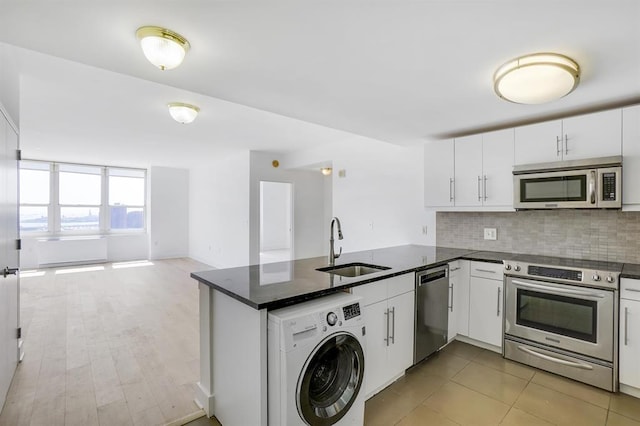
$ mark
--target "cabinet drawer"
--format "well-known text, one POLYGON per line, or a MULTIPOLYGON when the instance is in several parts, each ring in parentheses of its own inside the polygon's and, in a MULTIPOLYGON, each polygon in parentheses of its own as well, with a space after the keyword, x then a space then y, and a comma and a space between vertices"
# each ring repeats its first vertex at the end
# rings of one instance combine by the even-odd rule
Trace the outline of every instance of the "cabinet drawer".
POLYGON ((491 263, 484 262, 472 261, 470 267, 470 275, 477 277, 491 279, 501 281, 503 280, 503 264, 491 263))
POLYGON ((621 281, 620 294, 620 298, 625 299, 640 301, 640 280, 626 278, 622 278, 621 281))
POLYGON ((390 278, 385 280, 388 286, 388 291, 387 295, 389 299, 390 298, 415 290, 415 273, 409 273, 390 278))
POLYGON ((352 294, 363 297, 363 306, 368 306, 373 304, 387 299, 387 289, 386 280, 383 280, 375 282, 355 287, 352 288, 352 294))

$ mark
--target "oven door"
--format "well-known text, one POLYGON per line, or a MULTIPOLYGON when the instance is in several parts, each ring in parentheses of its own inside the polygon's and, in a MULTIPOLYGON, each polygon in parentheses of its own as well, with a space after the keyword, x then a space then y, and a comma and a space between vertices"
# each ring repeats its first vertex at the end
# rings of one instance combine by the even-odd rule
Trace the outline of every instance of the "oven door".
POLYGON ((505 294, 505 334, 514 336, 607 361, 612 362, 615 327, 615 302, 614 291, 559 284, 507 276, 505 294))

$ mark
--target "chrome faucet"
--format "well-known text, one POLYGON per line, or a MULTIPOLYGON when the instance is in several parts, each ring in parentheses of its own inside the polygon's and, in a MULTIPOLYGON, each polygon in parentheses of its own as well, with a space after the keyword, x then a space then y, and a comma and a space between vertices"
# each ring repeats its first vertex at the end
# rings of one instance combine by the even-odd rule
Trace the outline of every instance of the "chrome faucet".
POLYGON ((341 240, 343 239, 343 235, 341 229, 341 225, 339 220, 337 217, 333 217, 331 221, 330 232, 330 250, 328 259, 330 267, 335 265, 335 259, 339 258, 342 252, 342 248, 341 246, 338 254, 335 254, 334 245, 334 223, 337 223, 338 239, 341 240))

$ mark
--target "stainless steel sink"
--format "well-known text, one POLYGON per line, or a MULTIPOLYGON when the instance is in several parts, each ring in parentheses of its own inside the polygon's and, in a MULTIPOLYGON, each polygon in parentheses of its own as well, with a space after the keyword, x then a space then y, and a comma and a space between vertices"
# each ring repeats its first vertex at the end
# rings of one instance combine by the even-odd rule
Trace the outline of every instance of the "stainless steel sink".
POLYGON ((391 268, 389 267, 369 264, 361 263, 351 263, 347 264, 325 267, 315 269, 318 271, 324 272, 345 277, 356 277, 373 273, 379 272, 383 270, 387 270, 391 268))

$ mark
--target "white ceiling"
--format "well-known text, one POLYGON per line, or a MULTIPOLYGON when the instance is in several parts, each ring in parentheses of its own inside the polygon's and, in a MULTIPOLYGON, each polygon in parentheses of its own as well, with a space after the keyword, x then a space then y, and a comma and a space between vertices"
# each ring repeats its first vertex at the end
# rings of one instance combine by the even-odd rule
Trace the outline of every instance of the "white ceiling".
POLYGON ((27 157, 126 164, 188 165, 234 149, 290 151, 348 139, 348 132, 404 146, 429 139, 500 127, 616 105, 640 102, 640 3, 636 0, 449 0, 427 1, 390 0, 216 1, 212 0, 170 1, 49 1, 0 0, 0 41, 20 48, 21 90, 21 145, 27 157), (498 66, 517 55, 550 50, 573 57, 582 67, 582 81, 574 93, 558 101, 538 106, 512 104, 499 99, 492 90, 492 74, 498 66), (134 33, 142 25, 161 25, 185 35, 193 46, 181 68, 163 72, 153 67, 142 55, 134 33), (203 110, 192 125, 179 125, 170 119, 165 104, 171 101, 195 102, 203 110))

